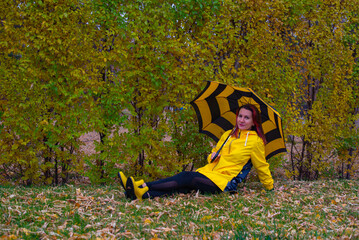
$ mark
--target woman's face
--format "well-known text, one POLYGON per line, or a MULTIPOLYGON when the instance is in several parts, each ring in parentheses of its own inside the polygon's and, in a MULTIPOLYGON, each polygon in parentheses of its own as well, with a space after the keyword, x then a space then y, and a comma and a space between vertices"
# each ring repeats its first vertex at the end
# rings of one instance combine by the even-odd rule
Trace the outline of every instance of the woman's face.
POLYGON ((251 111, 244 108, 241 108, 238 114, 237 119, 237 126, 238 126, 240 130, 250 130, 251 128, 254 124, 253 120, 252 113, 251 111))

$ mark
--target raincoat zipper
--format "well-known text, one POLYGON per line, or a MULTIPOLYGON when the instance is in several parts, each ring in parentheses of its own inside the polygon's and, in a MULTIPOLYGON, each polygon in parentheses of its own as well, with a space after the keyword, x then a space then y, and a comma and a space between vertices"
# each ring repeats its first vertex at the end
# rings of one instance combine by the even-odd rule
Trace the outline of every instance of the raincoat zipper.
MULTIPOLYGON (((230 153, 231 145, 234 140, 240 139, 240 136, 241 132, 239 132, 239 134, 238 138, 233 139, 229 144, 228 154, 230 153)), ((248 131, 246 135, 245 145, 243 146, 247 146, 248 137, 250 132, 248 131)), ((216 165, 212 168, 212 171, 214 171, 214 170, 218 164, 219 160, 216 165)))
MULTIPOLYGON (((246 137, 245 143, 244 146, 248 146, 247 145, 248 136, 250 132, 248 130, 246 137)), ((237 140, 235 139, 231 141, 229 145, 228 155, 230 153, 231 145, 234 140, 237 140)), ((237 139, 238 139, 241 137, 239 136, 237 139)))

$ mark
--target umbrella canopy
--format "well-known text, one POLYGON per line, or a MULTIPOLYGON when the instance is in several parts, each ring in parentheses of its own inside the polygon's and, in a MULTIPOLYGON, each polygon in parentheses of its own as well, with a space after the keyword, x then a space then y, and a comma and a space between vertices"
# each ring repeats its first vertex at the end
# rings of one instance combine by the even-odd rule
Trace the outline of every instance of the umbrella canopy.
POLYGON ((271 157, 282 152, 286 152, 285 144, 283 136, 282 121, 279 113, 272 107, 261 99, 254 91, 249 88, 241 88, 227 85, 216 82, 207 81, 208 82, 205 88, 191 103, 196 112, 199 123, 199 132, 206 134, 217 142, 224 132, 233 128, 236 122, 236 110, 240 107, 246 104, 252 104, 257 107, 261 114, 262 126, 267 142, 265 149, 266 158, 267 160, 271 157))

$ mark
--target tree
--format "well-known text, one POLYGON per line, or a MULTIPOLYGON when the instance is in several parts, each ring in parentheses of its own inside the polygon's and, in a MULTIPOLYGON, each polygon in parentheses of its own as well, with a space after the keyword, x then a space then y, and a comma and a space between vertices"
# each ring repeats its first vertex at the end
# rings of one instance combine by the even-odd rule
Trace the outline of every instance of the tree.
POLYGON ((337 152, 333 151, 348 133, 352 136, 356 134, 353 125, 353 115, 349 114, 353 109, 355 90, 355 83, 352 73, 354 63, 353 50, 345 44, 344 33, 351 20, 347 10, 352 8, 353 2, 334 2, 318 4, 314 1, 307 1, 299 3, 293 3, 290 9, 295 14, 292 19, 296 19, 292 34, 295 38, 295 44, 291 46, 293 50, 292 65, 300 75, 297 91, 293 95, 289 108, 297 115, 288 125, 288 133, 300 137, 292 139, 291 158, 294 177, 300 179, 315 179, 329 172, 332 166, 337 166, 336 160, 337 152))
POLYGON ((0 91, 0 170, 5 179, 15 178, 19 181, 57 183, 66 182, 69 171, 85 174, 94 182, 111 181, 119 168, 140 176, 150 172, 147 178, 152 179, 174 173, 190 166, 194 168, 202 164, 211 144, 209 139, 196 133, 196 115, 188 104, 202 89, 205 81, 212 80, 253 89, 282 114, 285 134, 289 135, 288 150, 289 165, 283 155, 272 160, 271 164, 276 167, 282 162, 291 178, 298 179, 314 179, 325 176, 337 176, 349 178, 357 168, 358 146, 357 131, 354 123, 358 115, 358 64, 357 49, 358 43, 357 0, 321 2, 311 0, 295 1, 207 1, 203 0, 169 1, 156 0, 136 1, 88 0, 77 2, 65 0, 60 2, 42 1, 5 1, 0 16, 0 70, 1 74, 0 91), (90 131, 98 132, 100 140, 96 145, 96 155, 82 156, 79 136, 90 131))
POLYGON ((74 169, 78 171, 81 166, 82 156, 79 150, 80 143, 78 139, 87 129, 88 115, 91 110, 91 99, 88 93, 97 85, 91 79, 96 72, 91 66, 91 62, 89 58, 93 53, 92 49, 91 33, 94 28, 87 19, 91 13, 85 2, 63 1, 59 3, 48 1, 24 1, 18 2, 6 1, 7 7, 2 9, 1 30, 1 63, 2 79, 0 85, 2 99, 1 104, 3 129, 0 134, 2 172, 10 177, 11 173, 17 181, 21 180, 30 184, 34 182, 57 183, 62 179, 63 184, 67 179, 68 170, 74 169))

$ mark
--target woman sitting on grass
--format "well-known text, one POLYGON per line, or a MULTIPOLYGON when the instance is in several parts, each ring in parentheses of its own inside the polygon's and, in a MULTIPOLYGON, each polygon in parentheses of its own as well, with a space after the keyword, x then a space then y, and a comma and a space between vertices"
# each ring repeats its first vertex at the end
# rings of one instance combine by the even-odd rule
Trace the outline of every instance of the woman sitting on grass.
POLYGON ((136 182, 132 176, 128 178, 121 172, 118 174, 121 184, 126 191, 125 196, 133 200, 151 198, 177 193, 187 193, 194 190, 203 193, 209 193, 213 194, 228 191, 235 191, 238 183, 243 180, 250 170, 253 163, 257 171, 261 182, 267 190, 273 190, 273 180, 269 169, 269 165, 265 158, 265 150, 264 145, 266 142, 262 127, 258 109, 253 105, 248 104, 238 108, 236 116, 236 124, 234 129, 225 132, 211 153, 208 157, 208 164, 194 172, 190 171, 184 171, 171 177, 151 182, 145 182, 142 180, 136 182), (216 158, 216 153, 224 143, 220 153, 216 158))

